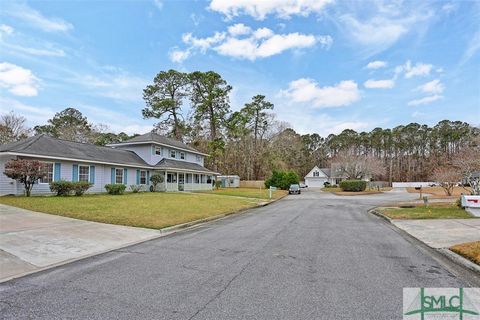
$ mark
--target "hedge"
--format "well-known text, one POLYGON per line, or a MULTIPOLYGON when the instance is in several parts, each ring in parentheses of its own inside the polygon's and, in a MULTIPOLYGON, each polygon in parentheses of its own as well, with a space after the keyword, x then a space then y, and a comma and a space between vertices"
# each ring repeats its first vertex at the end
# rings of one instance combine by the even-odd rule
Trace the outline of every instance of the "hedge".
POLYGON ((76 196, 80 196, 84 194, 87 190, 94 185, 86 181, 82 181, 74 182, 63 180, 55 181, 49 184, 51 191, 56 193, 57 196, 68 196, 73 192, 76 196))
POLYGON ((345 180, 340 182, 340 187, 343 191, 352 192, 358 192, 363 191, 365 190, 367 186, 367 182, 366 181, 358 180, 345 180))
POLYGON ((109 194, 114 195, 118 195, 123 194, 126 188, 126 185, 122 184, 109 184, 105 185, 105 188, 109 194))

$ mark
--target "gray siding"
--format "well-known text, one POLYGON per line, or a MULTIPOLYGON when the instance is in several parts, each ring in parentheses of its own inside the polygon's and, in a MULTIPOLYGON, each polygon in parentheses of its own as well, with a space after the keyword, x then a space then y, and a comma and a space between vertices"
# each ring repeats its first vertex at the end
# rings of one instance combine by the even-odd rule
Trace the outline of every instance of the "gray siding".
POLYGON ((0 196, 2 195, 15 194, 16 192, 16 186, 17 182, 14 180, 9 178, 3 174, 6 162, 9 160, 17 158, 15 156, 5 155, 0 155, 0 196))
POLYGON ((136 145, 122 146, 116 147, 126 150, 133 151, 146 162, 151 165, 155 165, 164 158, 171 159, 170 155, 170 151, 172 150, 176 151, 176 160, 189 162, 192 163, 196 163, 203 166, 204 164, 204 156, 195 154, 190 152, 177 149, 173 147, 161 147, 162 150, 161 155, 154 154, 153 147, 157 145, 149 144, 143 144, 141 145, 136 145), (185 152, 185 159, 180 159, 180 152, 185 152), (199 156, 199 160, 197 162, 197 156, 199 156))

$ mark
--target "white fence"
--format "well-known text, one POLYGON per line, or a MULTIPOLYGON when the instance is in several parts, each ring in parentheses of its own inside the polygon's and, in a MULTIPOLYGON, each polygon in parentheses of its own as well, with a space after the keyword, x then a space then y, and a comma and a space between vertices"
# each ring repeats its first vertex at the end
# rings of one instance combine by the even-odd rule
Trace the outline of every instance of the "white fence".
POLYGON ((399 188, 416 187, 429 187, 429 186, 434 184, 434 182, 393 182, 392 185, 393 188, 399 188))

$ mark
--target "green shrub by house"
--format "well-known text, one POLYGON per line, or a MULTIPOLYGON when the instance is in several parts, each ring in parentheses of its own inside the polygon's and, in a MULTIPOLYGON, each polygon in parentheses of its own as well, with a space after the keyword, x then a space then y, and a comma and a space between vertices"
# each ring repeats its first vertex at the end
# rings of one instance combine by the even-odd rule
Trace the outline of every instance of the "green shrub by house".
POLYGON ((268 188, 272 186, 275 187, 285 190, 287 190, 291 184, 298 184, 300 179, 299 178, 299 177, 295 172, 291 171, 281 171, 273 170, 272 173, 271 177, 265 181, 265 186, 268 188))
POLYGON ((345 180, 340 182, 340 187, 343 191, 352 192, 358 192, 365 191, 366 187, 367 187, 367 183, 366 181, 358 180, 345 180))
POLYGON ((126 188, 126 185, 122 184, 109 184, 105 185, 105 188, 109 194, 114 195, 118 195, 123 194, 126 188))
POLYGON ((76 196, 80 196, 84 194, 89 188, 93 186, 93 184, 86 181, 82 181, 74 182, 63 180, 55 181, 49 184, 51 191, 56 193, 57 196, 68 196, 73 192, 76 196))

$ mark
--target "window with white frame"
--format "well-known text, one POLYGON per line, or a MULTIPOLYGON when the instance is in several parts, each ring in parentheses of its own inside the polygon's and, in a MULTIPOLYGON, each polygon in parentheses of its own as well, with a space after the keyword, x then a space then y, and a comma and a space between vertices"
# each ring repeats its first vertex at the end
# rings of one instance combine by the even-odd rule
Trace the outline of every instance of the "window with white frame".
POLYGON ((45 177, 41 178, 39 181, 39 183, 48 183, 53 182, 54 172, 54 164, 52 163, 44 163, 44 164, 46 167, 46 173, 45 177))
POLYGON ((124 172, 123 169, 115 169, 115 183, 118 184, 123 184, 123 176, 124 172))
POLYGON ((79 175, 78 177, 79 181, 84 181, 88 182, 89 180, 89 175, 90 173, 89 168, 90 170, 89 166, 81 165, 79 165, 79 175))
POLYGON ((185 159, 185 153, 184 152, 180 152, 180 159, 185 159))
POLYGON ((315 177, 319 177, 319 173, 320 172, 316 171, 314 172, 313 173, 314 178, 315 177))
POLYGON ((154 154, 157 155, 161 155, 161 147, 155 146, 154 149, 154 154))
POLYGON ((201 158, 202 160, 201 156, 197 155, 196 156, 196 160, 197 162, 201 162, 201 158))
POLYGON ((147 184, 147 180, 146 175, 147 177, 146 171, 142 170, 140 172, 140 176, 139 180, 140 184, 147 184))
POLYGON ((176 158, 176 151, 174 150, 170 150, 170 157, 172 158, 176 158))

